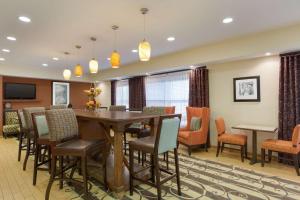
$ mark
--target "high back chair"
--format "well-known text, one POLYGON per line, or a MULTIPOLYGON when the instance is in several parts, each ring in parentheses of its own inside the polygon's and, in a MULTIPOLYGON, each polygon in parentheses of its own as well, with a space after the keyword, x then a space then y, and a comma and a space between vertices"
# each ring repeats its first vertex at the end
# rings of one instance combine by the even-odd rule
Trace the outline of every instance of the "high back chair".
MULTIPOLYGON (((84 193, 87 194, 88 190, 87 177, 88 179, 87 170, 87 159, 88 155, 92 153, 96 150, 100 152, 103 141, 97 140, 85 140, 79 138, 79 132, 78 125, 75 113, 72 109, 56 109, 52 110, 48 110, 45 112, 49 130, 49 136, 51 152, 52 157, 51 160, 51 174, 47 188, 46 193, 45 199, 48 200, 49 198, 50 192, 52 185, 55 180, 59 180, 59 187, 61 190, 63 186, 63 182, 66 178, 65 173, 68 169, 76 167, 79 162, 81 165, 81 170, 83 178, 83 183, 84 193), (72 163, 66 166, 64 164, 64 158, 69 156, 77 158, 72 163), (56 169, 57 160, 59 160, 59 170, 56 169)), ((106 157, 104 158, 102 166, 105 172, 106 157)), ((72 178, 74 171, 73 169, 68 181, 74 181, 72 178)), ((104 182, 106 182, 106 173, 104 173, 104 182)))
POLYGON ((18 119, 20 127, 19 141, 18 152, 18 161, 20 161, 21 157, 21 153, 22 151, 26 151, 27 147, 27 145, 26 141, 24 145, 24 141, 26 138, 26 134, 28 130, 27 130, 24 114, 21 108, 17 111, 18 115, 18 119))
POLYGON ((68 105, 52 105, 51 104, 50 109, 64 109, 68 108, 68 105))
POLYGON ((135 140, 129 142, 130 178, 130 195, 134 194, 133 193, 133 181, 136 180, 157 188, 157 195, 159 200, 161 199, 161 185, 175 177, 176 177, 177 181, 178 194, 181 195, 180 184, 180 179, 179 168, 177 147, 178 145, 177 141, 179 128, 180 126, 181 114, 174 115, 170 115, 162 116, 159 119, 158 131, 156 136, 150 136, 135 140), (142 170, 134 171, 134 151, 141 151, 144 153, 149 153, 151 156, 151 166, 146 167, 142 170), (159 160, 159 156, 169 151, 174 151, 175 165, 175 174, 169 171, 160 167, 159 160), (143 171, 151 168, 151 181, 142 179, 138 175, 138 173, 143 173, 143 171), (161 179, 161 171, 162 171, 170 175, 162 180, 161 179))
POLYGON ((28 108, 23 108, 24 119, 26 124, 26 132, 25 132, 27 140, 26 154, 23 165, 23 170, 26 170, 26 167, 28 159, 30 155, 34 155, 35 146, 33 125, 32 114, 32 113, 36 113, 45 112, 45 108, 43 107, 26 107, 28 108))
POLYGON ((4 117, 3 134, 4 138, 6 139, 8 135, 12 134, 16 134, 20 133, 20 125, 19 123, 17 110, 8 110, 4 112, 4 117))
POLYGON ((109 111, 126 111, 126 106, 124 105, 112 105, 109 107, 109 111))
POLYGON ((238 146, 240 147, 241 155, 241 159, 243 163, 244 161, 245 156, 247 159, 247 137, 246 135, 241 133, 239 134, 233 134, 226 131, 225 123, 223 118, 221 117, 220 117, 215 120, 215 122, 218 135, 218 143, 216 157, 218 157, 221 149, 221 151, 222 153, 225 146, 226 145, 233 145, 238 146))
POLYGON ((299 124, 295 126, 293 130, 292 139, 289 141, 273 139, 268 139, 263 142, 261 146, 261 155, 262 159, 261 166, 264 167, 265 159, 265 150, 268 150, 268 161, 271 162, 272 154, 273 150, 275 152, 284 153, 292 155, 295 169, 298 176, 300 175, 299 168, 299 163, 300 143, 300 124, 299 124))

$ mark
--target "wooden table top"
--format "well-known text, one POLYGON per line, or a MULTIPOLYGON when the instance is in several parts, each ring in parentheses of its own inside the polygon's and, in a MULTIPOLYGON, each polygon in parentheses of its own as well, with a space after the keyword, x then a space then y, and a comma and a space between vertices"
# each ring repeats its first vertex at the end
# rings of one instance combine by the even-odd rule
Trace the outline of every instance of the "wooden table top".
POLYGON ((130 120, 144 120, 153 118, 157 118, 160 116, 158 115, 153 115, 141 113, 132 112, 116 111, 102 111, 98 112, 79 110, 74 110, 77 117, 85 118, 90 119, 96 119, 114 122, 122 122, 130 120))
POLYGON ((239 124, 241 125, 237 125, 232 127, 233 129, 248 130, 253 131, 253 130, 257 131, 266 132, 274 132, 272 133, 276 132, 277 128, 278 127, 271 126, 257 125, 243 124, 239 124))

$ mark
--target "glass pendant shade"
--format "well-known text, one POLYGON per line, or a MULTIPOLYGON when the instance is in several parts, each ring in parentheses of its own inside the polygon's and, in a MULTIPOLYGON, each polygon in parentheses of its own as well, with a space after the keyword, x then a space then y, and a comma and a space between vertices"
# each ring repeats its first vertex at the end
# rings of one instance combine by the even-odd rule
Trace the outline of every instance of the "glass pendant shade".
POLYGON ((70 80, 71 76, 71 70, 67 69, 66 68, 63 72, 63 76, 65 80, 70 80))
POLYGON ((111 58, 110 60, 112 68, 119 68, 120 64, 120 55, 117 51, 113 51, 112 55, 111 53, 111 58))
POLYGON ((90 73, 93 73, 94 74, 98 72, 98 62, 93 58, 94 59, 90 60, 89 65, 89 69, 90 73))
POLYGON ((148 42, 144 39, 143 41, 139 43, 139 55, 140 61, 149 61, 151 56, 151 46, 149 42, 148 42))
POLYGON ((81 65, 79 64, 77 65, 76 65, 74 69, 74 73, 76 77, 81 77, 83 74, 83 69, 81 65))

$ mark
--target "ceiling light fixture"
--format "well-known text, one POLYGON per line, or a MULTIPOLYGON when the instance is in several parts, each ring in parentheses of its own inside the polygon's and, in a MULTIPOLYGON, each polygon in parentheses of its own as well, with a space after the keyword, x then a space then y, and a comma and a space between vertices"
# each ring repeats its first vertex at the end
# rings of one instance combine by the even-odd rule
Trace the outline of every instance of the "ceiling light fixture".
POLYGON ((144 37, 143 42, 142 40, 139 44, 139 55, 140 61, 149 61, 151 56, 151 47, 150 43, 146 41, 145 37, 146 29, 146 17, 145 17, 149 10, 147 8, 143 8, 140 10, 144 17, 144 37))
POLYGON ((226 24, 233 22, 233 18, 231 17, 227 17, 223 19, 223 23, 226 24))
POLYGON ((266 52, 265 55, 266 56, 270 56, 272 54, 270 52, 266 52))
POLYGON ((121 58, 119 53, 118 53, 116 49, 117 37, 117 30, 120 28, 116 25, 113 25, 112 28, 114 32, 114 49, 111 55, 110 59, 111 67, 114 68, 119 68, 120 66, 120 60, 121 58))
POLYGON ((106 59, 109 61, 112 59, 109 57, 106 59))
POLYGON ((29 17, 23 16, 19 16, 18 19, 23 22, 27 23, 31 22, 31 19, 29 17))
POLYGON ((137 53, 139 51, 137 49, 133 49, 132 52, 133 53, 137 53))
MULTIPOLYGON (((83 67, 81 66, 79 62, 78 63, 77 65, 76 65, 74 69, 74 73, 76 77, 81 77, 83 74, 83 67)), ((79 45, 74 46, 78 49, 78 52, 81 48, 81 46, 79 45)), ((78 58, 80 61, 80 58, 78 55, 79 58, 78 58)))
POLYGON ((167 41, 171 42, 175 40, 175 37, 171 37, 173 36, 169 37, 168 36, 167 41))
POLYGON ((5 61, 5 58, 0 57, 0 61, 5 61))
POLYGON ((43 63, 42 66, 47 67, 48 65, 49 64, 43 63))
MULTIPOLYGON (((64 69, 63 74, 64 79, 66 80, 70 80, 71 76, 72 73, 70 69, 64 69)), ((66 59, 67 61, 67 57, 69 54, 69 52, 64 52, 66 59)))
POLYGON ((9 53, 11 51, 8 49, 2 49, 3 52, 5 52, 9 53))
POLYGON ((51 58, 55 61, 58 61, 60 59, 56 57, 51 58))
MULTIPOLYGON (((98 72, 98 66, 99 68, 98 63, 98 61, 94 58, 92 58, 89 62, 89 69, 90 73, 94 74, 98 72)), ((94 49, 94 45, 96 41, 96 38, 94 37, 92 37, 90 38, 93 43, 93 55, 95 54, 94 49)))
POLYGON ((7 36, 6 39, 12 41, 16 41, 16 38, 12 36, 7 36))

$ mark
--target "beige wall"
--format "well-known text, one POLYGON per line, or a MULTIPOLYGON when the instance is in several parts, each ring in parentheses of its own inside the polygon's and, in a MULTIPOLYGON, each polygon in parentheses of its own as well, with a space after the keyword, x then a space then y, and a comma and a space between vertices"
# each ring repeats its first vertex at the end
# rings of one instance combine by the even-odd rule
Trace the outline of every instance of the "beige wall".
MULTIPOLYGON (((269 57, 265 57, 239 61, 229 62, 221 64, 209 65, 210 102, 211 112, 211 122, 210 126, 211 130, 211 140, 213 145, 216 145, 216 130, 214 121, 217 116, 222 116, 225 120, 227 128, 229 131, 231 126, 239 124, 254 124, 278 126, 278 104, 279 70, 279 63, 280 61, 278 56, 273 56, 269 57), (260 75, 261 91, 261 102, 233 102, 233 78, 237 77, 252 76, 256 75, 260 75)), ((258 138, 259 144, 266 138, 273 138, 274 134, 264 133, 258 133, 258 138)), ((248 137, 249 150, 251 151, 251 147, 252 137, 250 133, 247 133, 248 137)), ((236 132, 238 130, 231 130, 236 132)))
POLYGON ((110 81, 105 81, 98 83, 97 87, 98 86, 102 91, 102 92, 97 98, 98 102, 99 100, 101 104, 101 106, 105 107, 109 107, 111 104, 111 85, 110 81))

